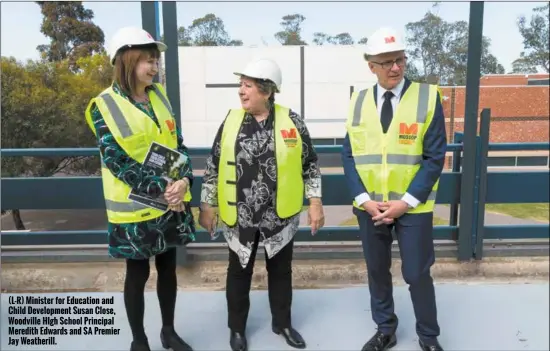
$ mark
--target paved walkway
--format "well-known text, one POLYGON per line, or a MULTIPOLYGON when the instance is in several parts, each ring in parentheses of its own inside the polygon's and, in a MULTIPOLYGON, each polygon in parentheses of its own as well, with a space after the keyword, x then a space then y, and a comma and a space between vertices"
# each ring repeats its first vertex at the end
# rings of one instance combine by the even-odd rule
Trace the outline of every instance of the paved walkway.
MULTIPOLYGON (((549 316, 548 283, 531 284, 474 285, 460 284, 445 284, 436 286, 440 324, 442 332, 440 340, 445 350, 549 350, 549 316)), ((307 341, 309 350, 360 350, 363 344, 372 334, 375 327, 370 317, 369 296, 367 287, 359 287, 325 290, 299 290, 294 293, 293 323, 307 341)), ((176 319, 177 331, 197 350, 229 350, 225 295, 223 291, 179 292, 176 319)), ((72 296, 114 297, 114 305, 103 305, 107 308, 114 307, 114 328, 120 328, 120 335, 67 335, 54 337, 58 345, 35 347, 9 345, 9 299, 17 295, 1 294, 1 350, 128 350, 131 339, 121 293, 70 294, 44 294, 52 298, 72 296)), ((273 334, 270 329, 270 315, 266 291, 253 291, 247 332, 250 350, 294 350, 285 344, 282 338, 273 334)), ((396 312, 400 319, 398 331, 398 345, 392 350, 419 350, 415 328, 415 322, 407 288, 400 285, 394 289, 396 312)), ((145 323, 152 350, 162 350, 158 335, 161 321, 156 293, 152 292, 146 295, 145 323)), ((27 314, 18 317, 37 317, 42 320, 43 314, 27 314)), ((28 321, 25 326, 15 326, 15 330, 29 327, 28 321)), ((20 340, 20 336, 12 335, 11 340, 20 340)), ((50 328, 74 327, 58 325, 50 328)), ((78 307, 95 307, 95 305, 81 305, 78 307)), ((65 307, 54 304, 47 307, 65 307)), ((92 315, 97 318, 110 316, 92 315)), ((45 305, 33 305, 38 308, 45 305)))
MULTIPOLYGON (((20 213, 26 229, 35 231, 40 230, 100 230, 106 228, 106 216, 104 210, 24 210, 20 213)), ((351 205, 347 206, 325 206, 325 226, 337 226, 354 216, 351 205)), ((485 217, 485 223, 489 225, 501 224, 502 225, 513 225, 540 224, 545 222, 516 218, 508 215, 486 212, 485 217)), ((442 219, 448 220, 450 215, 450 207, 447 205, 436 205, 434 215, 442 219)), ((2 216, 1 225, 2 230, 14 230, 13 220, 11 214, 9 213, 2 216)), ((307 225, 307 211, 304 211, 301 216, 301 225, 307 225)))

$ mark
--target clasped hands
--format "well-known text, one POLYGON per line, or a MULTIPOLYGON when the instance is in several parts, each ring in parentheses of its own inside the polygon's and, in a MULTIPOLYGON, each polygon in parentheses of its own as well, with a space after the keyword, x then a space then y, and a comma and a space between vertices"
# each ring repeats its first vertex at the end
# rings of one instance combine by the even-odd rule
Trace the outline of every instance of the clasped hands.
POLYGON ((170 210, 177 212, 184 212, 184 205, 183 201, 185 193, 186 193, 188 188, 189 182, 187 178, 183 178, 183 179, 168 183, 168 185, 164 193, 164 199, 168 202, 170 210))
POLYGON ((405 201, 401 200, 393 200, 385 202, 377 202, 370 200, 362 204, 362 207, 371 215, 376 227, 382 224, 392 224, 396 218, 398 218, 408 211, 409 206, 405 201))

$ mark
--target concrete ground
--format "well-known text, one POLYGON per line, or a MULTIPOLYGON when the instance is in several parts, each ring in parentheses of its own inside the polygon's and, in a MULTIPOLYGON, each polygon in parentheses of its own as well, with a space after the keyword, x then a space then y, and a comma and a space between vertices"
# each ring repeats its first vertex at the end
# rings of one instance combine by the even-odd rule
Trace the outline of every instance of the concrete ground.
MULTIPOLYGON (((532 284, 441 284, 436 286, 439 320, 441 330, 440 343, 447 350, 549 350, 549 284, 545 282, 532 284)), ((295 290, 293 304, 293 324, 301 332, 308 344, 308 350, 359 350, 374 331, 375 326, 371 320, 368 288, 363 286, 338 289, 308 290, 295 290)), ((225 294, 223 291, 180 291, 177 302, 176 329, 196 350, 229 350, 225 294)), ((20 340, 20 336, 9 334, 9 313, 10 299, 21 295, 4 293, 1 297, 1 350, 128 350, 131 339, 121 293, 80 293, 46 294, 34 296, 62 297, 73 296, 114 297, 114 305, 103 305, 114 308, 114 327, 120 329, 120 335, 67 335, 55 337, 56 345, 34 347, 9 345, 9 341, 20 340)), ((247 333, 250 350, 292 350, 282 338, 271 333, 267 291, 252 291, 247 333)), ((394 290, 396 312, 400 319, 398 331, 398 345, 392 350, 419 350, 415 327, 415 321, 407 287, 398 285, 394 290)), ((156 292, 147 292, 146 297, 145 325, 152 350, 162 350, 159 338, 161 320, 156 292)), ((44 314, 24 314, 17 317, 36 317, 43 318, 44 314)), ((64 307, 55 304, 48 307, 64 307)), ((79 307, 95 307, 93 304, 79 307)), ((23 329, 28 325, 13 328, 23 329)), ((51 328, 59 328, 64 326, 58 325, 51 328)))

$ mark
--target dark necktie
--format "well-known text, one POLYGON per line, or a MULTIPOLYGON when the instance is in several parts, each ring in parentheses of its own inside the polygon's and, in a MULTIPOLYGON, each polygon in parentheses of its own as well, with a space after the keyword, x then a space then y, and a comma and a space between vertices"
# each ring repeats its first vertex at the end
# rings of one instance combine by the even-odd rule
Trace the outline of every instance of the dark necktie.
POLYGON ((384 100, 381 111, 381 122, 384 134, 386 133, 391 123, 393 116, 393 110, 391 102, 391 98, 395 95, 390 91, 386 91, 383 96, 384 96, 384 100))

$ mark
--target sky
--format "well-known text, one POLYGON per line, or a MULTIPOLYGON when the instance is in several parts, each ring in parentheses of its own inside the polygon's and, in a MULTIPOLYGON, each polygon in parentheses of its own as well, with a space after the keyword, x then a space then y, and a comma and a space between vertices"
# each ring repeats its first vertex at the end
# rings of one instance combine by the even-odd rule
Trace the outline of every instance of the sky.
MULTIPOLYGON (((214 2, 199 1, 201 2, 178 2, 177 7, 178 26, 189 26, 194 19, 201 17, 208 13, 213 13, 222 19, 231 38, 243 40, 245 46, 279 45, 273 35, 281 29, 280 22, 284 15, 295 13, 302 14, 306 19, 303 24, 303 36, 308 43, 312 43, 313 33, 318 31, 333 35, 343 32, 349 32, 356 41, 363 37, 367 37, 380 26, 391 26, 403 32, 407 23, 420 20, 432 6, 432 2, 279 2, 232 2, 228 1, 214 2)), ((20 1, 8 2, 1 0, 1 18, 0 47, 2 56, 13 56, 20 60, 39 58, 36 47, 41 44, 48 44, 49 40, 40 31, 42 16, 37 3, 20 1)), ((543 6, 545 2, 485 2, 484 17, 484 35, 491 39, 491 51, 507 71, 511 70, 511 64, 523 49, 522 38, 518 31, 516 22, 519 15, 530 16, 534 7, 543 6)), ((118 28, 129 25, 141 26, 141 2, 85 2, 83 6, 94 11, 94 23, 101 27, 105 34, 107 43, 118 28)), ((441 2, 437 13, 446 21, 469 20, 469 2, 441 2)))

